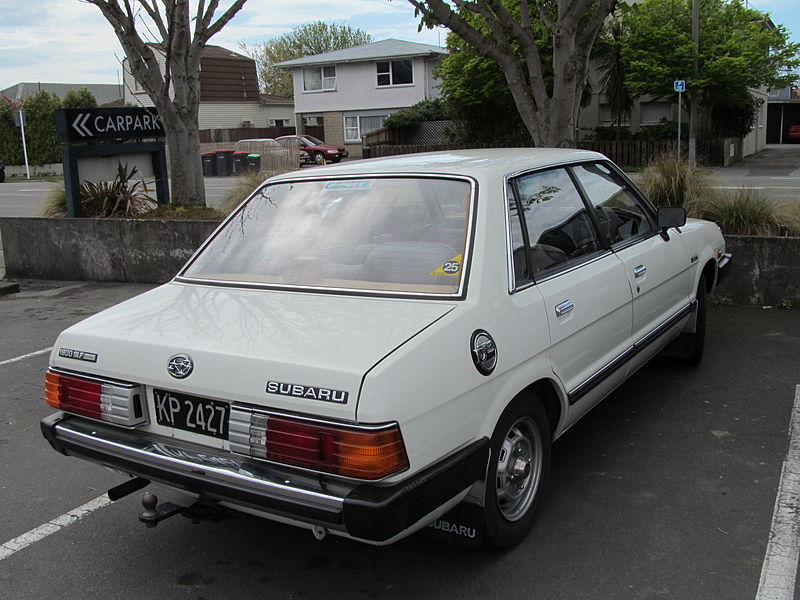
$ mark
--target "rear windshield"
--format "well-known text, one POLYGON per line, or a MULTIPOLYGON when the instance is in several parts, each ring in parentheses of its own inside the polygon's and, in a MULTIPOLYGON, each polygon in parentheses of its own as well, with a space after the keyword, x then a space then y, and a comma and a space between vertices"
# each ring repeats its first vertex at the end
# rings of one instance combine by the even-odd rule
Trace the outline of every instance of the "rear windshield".
POLYGON ((270 184, 257 191, 182 273, 183 278, 209 281, 327 289, 454 296, 462 292, 471 208, 472 185, 462 179, 377 177, 373 178, 304 181, 270 184))

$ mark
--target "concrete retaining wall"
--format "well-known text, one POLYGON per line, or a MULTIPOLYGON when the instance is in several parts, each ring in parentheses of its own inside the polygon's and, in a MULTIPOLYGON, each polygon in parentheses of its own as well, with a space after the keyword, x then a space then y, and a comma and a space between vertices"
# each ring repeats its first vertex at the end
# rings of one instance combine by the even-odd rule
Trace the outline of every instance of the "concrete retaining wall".
POLYGON ((800 308, 800 237, 788 238, 772 237, 726 236, 727 251, 733 254, 733 261, 728 278, 719 286, 717 295, 735 304, 750 305, 778 305, 785 301, 791 302, 795 308, 800 308))
MULTIPOLYGON (((99 219, 14 218, 0 218, 0 257, 5 259, 6 276, 11 279, 19 278, 160 283, 171 279, 218 223, 213 221, 178 221, 99 219)), ((719 296, 735 304, 776 305, 787 300, 800 309, 800 238, 771 238, 727 236, 727 248, 734 256, 730 274, 717 290, 719 296)))
POLYGON ((172 278, 200 244, 219 223, 214 221, 168 221, 154 220, 33 218, 0 218, 0 231, 7 278, 23 278, 64 280, 80 280, 155 283, 165 282, 172 278))

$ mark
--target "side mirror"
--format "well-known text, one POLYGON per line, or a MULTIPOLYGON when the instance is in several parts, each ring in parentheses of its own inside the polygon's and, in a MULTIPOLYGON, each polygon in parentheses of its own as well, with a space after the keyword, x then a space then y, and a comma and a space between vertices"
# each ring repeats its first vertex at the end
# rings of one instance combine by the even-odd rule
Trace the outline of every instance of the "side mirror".
POLYGON ((657 226, 661 231, 661 236, 668 240, 667 229, 674 227, 678 228, 683 226, 686 224, 687 216, 685 208, 681 207, 659 207, 657 213, 657 226))

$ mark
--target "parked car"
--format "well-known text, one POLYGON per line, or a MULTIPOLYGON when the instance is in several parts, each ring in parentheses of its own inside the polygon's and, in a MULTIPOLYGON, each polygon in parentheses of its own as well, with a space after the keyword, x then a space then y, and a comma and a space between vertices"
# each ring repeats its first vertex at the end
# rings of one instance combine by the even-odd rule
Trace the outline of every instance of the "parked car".
POLYGON ((347 150, 342 146, 327 144, 323 141, 309 135, 290 135, 277 138, 275 139, 280 140, 297 139, 301 149, 307 152, 313 159, 316 164, 331 163, 337 163, 349 155, 347 150))
POLYGON ((548 477, 551 443, 653 356, 664 350, 694 365, 703 355, 707 297, 731 264, 720 229, 713 223, 689 219, 682 208, 654 208, 628 178, 600 153, 564 149, 504 149, 406 155, 287 173, 270 179, 226 219, 171 282, 69 327, 56 341, 46 376, 46 402, 60 411, 42 420, 42 431, 54 449, 136 477, 108 493, 115 498, 155 482, 197 498, 203 511, 145 496, 141 519, 152 525, 176 512, 189 511, 195 518, 220 508, 234 509, 310 529, 318 539, 330 533, 374 544, 389 544, 423 528, 458 541, 508 547, 520 541, 530 529, 548 477))
POLYGON ((788 130, 787 137, 790 142, 800 142, 800 125, 791 125, 788 130))

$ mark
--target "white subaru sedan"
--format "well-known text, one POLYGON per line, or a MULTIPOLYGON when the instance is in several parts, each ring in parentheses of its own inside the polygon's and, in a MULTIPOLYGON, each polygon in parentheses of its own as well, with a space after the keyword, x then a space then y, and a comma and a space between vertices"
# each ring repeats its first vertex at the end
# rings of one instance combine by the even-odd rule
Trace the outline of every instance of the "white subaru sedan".
POLYGON ((551 442, 662 349, 696 364, 703 352, 706 298, 731 262, 717 225, 687 218, 682 208, 655 209, 629 179, 602 154, 568 149, 511 149, 443 152, 360 161, 273 177, 254 193, 212 235, 171 282, 96 315, 64 331, 56 341, 46 379, 46 401, 59 411, 42 421, 42 432, 55 450, 124 472, 130 479, 108 492, 113 500, 154 482, 196 502, 188 508, 145 494, 141 519, 151 526, 181 511, 195 518, 233 509, 308 528, 319 538, 329 533, 385 545, 421 529, 458 542, 508 547, 520 541, 530 529, 547 480, 551 442))

